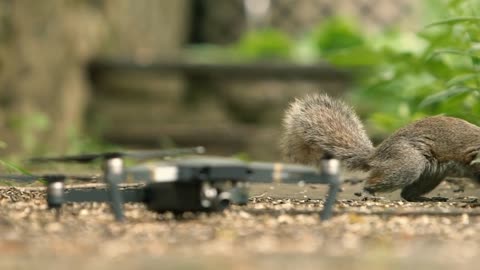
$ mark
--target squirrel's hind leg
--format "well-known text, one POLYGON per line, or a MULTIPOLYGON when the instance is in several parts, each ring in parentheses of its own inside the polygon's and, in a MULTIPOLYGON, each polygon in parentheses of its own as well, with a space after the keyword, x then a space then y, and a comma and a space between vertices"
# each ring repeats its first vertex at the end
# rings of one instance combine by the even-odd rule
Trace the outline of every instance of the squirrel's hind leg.
POLYGON ((422 196, 426 194, 433 190, 444 180, 447 175, 457 174, 461 175, 465 173, 465 171, 458 167, 457 163, 448 163, 440 164, 434 160, 426 165, 426 169, 419 178, 419 179, 404 187, 401 193, 401 197, 408 201, 445 201, 449 199, 441 197, 428 198, 422 196))
POLYGON ((409 185, 403 188, 401 192, 401 197, 406 200, 411 202, 432 201, 446 201, 442 198, 428 198, 423 196, 434 189, 444 180, 445 176, 443 175, 439 175, 434 177, 421 177, 416 181, 409 185))
MULTIPOLYGON (((365 183, 364 190, 370 194, 374 194, 377 192, 390 192, 399 189, 403 189, 408 186, 412 185, 420 179, 428 165, 428 160, 415 148, 406 143, 404 144, 396 144, 383 151, 381 150, 373 157, 370 163, 371 168, 370 173, 365 183)), ((417 194, 410 195, 410 188, 405 195, 413 199, 417 194)))

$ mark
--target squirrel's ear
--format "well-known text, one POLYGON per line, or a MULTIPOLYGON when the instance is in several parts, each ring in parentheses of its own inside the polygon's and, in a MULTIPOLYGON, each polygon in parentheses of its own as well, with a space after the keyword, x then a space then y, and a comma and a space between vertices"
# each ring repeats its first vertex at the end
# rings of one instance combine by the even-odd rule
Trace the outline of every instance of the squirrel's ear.
POLYGON ((470 165, 479 164, 480 162, 480 151, 471 162, 470 165))

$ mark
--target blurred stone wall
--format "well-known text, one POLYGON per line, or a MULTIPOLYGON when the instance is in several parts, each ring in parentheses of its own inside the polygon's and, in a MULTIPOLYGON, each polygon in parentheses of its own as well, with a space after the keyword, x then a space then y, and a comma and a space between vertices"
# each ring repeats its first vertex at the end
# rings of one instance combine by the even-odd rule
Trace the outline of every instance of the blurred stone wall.
MULTIPOLYGON (((113 65, 111 68, 96 72, 95 81, 95 100, 90 112, 96 116, 89 123, 100 126, 101 135, 109 141, 133 147, 163 147, 204 145, 210 154, 232 155, 238 153, 247 153, 251 158, 269 160, 280 160, 278 140, 283 112, 289 102, 295 97, 314 92, 326 92, 332 95, 340 95, 345 91, 349 78, 345 73, 337 74, 330 70, 318 71, 319 78, 298 76, 293 68, 289 75, 278 75, 289 78, 263 77, 253 78, 237 70, 235 75, 225 73, 218 69, 215 74, 198 72, 178 74, 185 77, 183 86, 166 84, 165 76, 169 72, 156 72, 154 68, 146 70, 141 66, 127 71, 113 65)), ((254 70, 259 70, 254 64, 246 67, 254 70)), ((236 67, 225 65, 223 69, 230 70, 236 67)))
POLYGON ((89 0, 51 0, 47 1, 27 0, 22 1, 0 0, 0 139, 8 144, 8 148, 0 150, 4 152, 55 152, 68 150, 69 137, 81 133, 87 103, 91 93, 86 71, 87 64, 92 58, 104 56, 132 58, 136 61, 151 61, 159 58, 175 56, 184 42, 187 9, 185 0, 166 1, 148 0, 119 0, 111 1, 89 0))
POLYGON ((120 57, 124 59, 131 59, 137 62, 146 62, 169 58, 175 58, 179 53, 186 40, 189 18, 189 0, 177 0, 173 1, 165 0, 118 0, 110 1, 106 0, 104 1, 97 1, 103 3, 102 11, 105 18, 108 29, 108 36, 101 53, 101 57, 120 57))
POLYGON ((61 0, 43 1, 14 1, 0 0, 0 9, 0 139, 8 144, 7 151, 35 151, 51 147, 57 150, 65 147, 68 132, 73 132, 81 125, 84 109, 89 93, 84 74, 84 66, 98 50, 104 31, 103 19, 100 11, 85 1, 65 1, 61 0))

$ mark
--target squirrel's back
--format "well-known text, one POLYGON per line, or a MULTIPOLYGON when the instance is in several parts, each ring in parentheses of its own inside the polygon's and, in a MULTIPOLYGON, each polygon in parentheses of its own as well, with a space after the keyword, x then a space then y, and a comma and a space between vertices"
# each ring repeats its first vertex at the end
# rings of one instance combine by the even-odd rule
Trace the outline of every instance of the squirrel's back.
POLYGON ((466 160, 467 152, 480 149, 480 128, 462 119, 446 116, 439 115, 424 118, 416 121, 398 130, 381 143, 376 150, 378 156, 384 152, 388 152, 391 145, 403 140, 408 142, 412 145, 419 149, 426 149, 424 155, 430 155, 440 162, 451 161, 456 161, 462 163, 468 163, 470 160, 466 160))
POLYGON ((291 103, 284 116, 283 123, 284 128, 281 140, 281 146, 283 154, 291 161, 307 164, 317 164, 324 154, 328 153, 338 158, 343 161, 345 165, 351 169, 369 170, 368 159, 374 149, 372 144, 366 133, 362 124, 353 110, 342 101, 333 99, 325 94, 315 94, 306 96, 291 103))

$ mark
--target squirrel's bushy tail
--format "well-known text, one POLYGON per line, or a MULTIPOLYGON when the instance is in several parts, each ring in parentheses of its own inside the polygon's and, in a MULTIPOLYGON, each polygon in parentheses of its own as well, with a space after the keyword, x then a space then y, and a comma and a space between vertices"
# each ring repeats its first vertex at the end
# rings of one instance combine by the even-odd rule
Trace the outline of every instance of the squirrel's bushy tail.
POLYGON ((316 94, 306 96, 291 103, 284 116, 283 123, 284 128, 281 140, 281 146, 283 153, 290 161, 307 164, 317 165, 324 153, 328 153, 343 161, 347 168, 365 170, 369 170, 368 158, 374 149, 372 143, 366 133, 362 124, 353 110, 342 101, 333 99, 325 94, 316 94))

